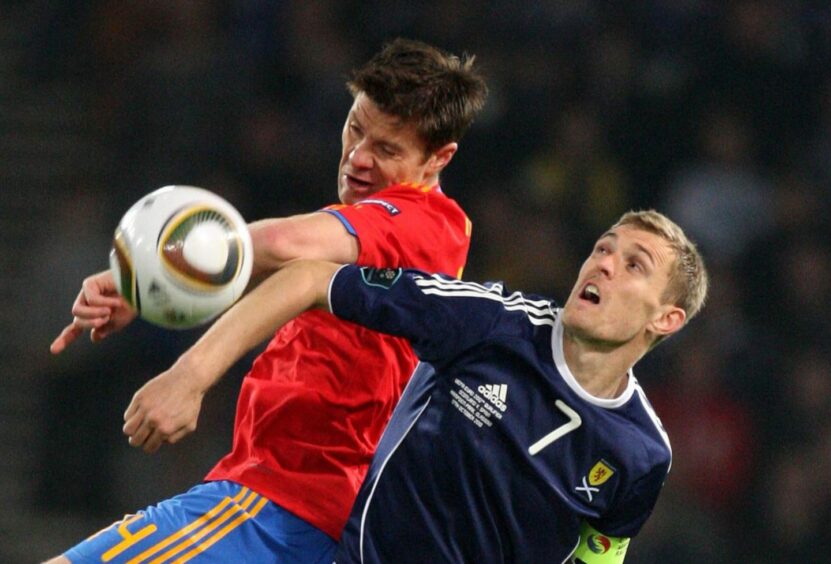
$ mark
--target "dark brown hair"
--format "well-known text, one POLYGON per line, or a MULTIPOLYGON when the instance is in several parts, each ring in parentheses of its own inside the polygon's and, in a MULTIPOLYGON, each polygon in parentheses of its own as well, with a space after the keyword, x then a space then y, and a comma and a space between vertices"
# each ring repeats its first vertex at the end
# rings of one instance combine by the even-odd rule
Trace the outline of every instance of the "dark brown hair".
POLYGON ((400 118, 403 123, 414 123, 419 135, 425 143, 428 154, 448 143, 460 140, 463 135, 483 106, 487 95, 487 87, 483 78, 474 67, 475 56, 465 55, 461 58, 419 41, 398 38, 389 43, 366 64, 355 70, 346 85, 354 97, 363 92, 385 113, 400 118))

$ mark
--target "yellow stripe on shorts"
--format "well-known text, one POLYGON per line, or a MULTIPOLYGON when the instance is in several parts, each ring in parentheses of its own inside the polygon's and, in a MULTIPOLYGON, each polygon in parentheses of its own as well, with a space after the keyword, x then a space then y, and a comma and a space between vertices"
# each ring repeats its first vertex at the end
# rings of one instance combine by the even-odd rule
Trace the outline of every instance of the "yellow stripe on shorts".
POLYGON ((181 564, 189 560, 202 552, 220 540, 230 532, 248 519, 254 518, 268 501, 266 498, 261 498, 254 507, 250 513, 245 511, 233 521, 215 534, 175 561, 173 564, 181 564))
MULTIPOLYGON (((127 562, 127 564, 141 564, 149 558, 187 536, 201 527, 205 526, 199 534, 199 539, 217 527, 235 512, 239 511, 239 502, 250 490, 244 486, 234 498, 226 497, 219 503, 203 515, 151 547, 127 562), (225 513, 221 513, 228 505, 232 505, 225 513)), ((173 547, 162 555, 154 559, 151 563, 160 563, 180 552, 195 542, 188 539, 178 545, 173 547)), ((250 492, 249 500, 258 495, 253 492, 250 492)))

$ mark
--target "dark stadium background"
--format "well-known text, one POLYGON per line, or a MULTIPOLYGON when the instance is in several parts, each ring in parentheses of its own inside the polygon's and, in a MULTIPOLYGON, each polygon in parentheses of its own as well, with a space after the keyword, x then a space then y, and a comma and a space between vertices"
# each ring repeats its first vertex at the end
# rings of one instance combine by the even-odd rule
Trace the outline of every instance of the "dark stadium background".
POLYGON ((444 189, 465 206, 475 226, 467 279, 504 279, 513 287, 564 298, 580 262, 598 233, 628 208, 656 207, 672 216, 699 242, 713 275, 711 300, 702 315, 635 369, 673 439, 674 465, 655 513, 631 548, 627 563, 822 562, 831 544, 831 311, 831 232, 827 219, 831 186, 831 7, 824 1, 702 0, 425 2, 414 0, 206 1, 3 1, 0 10, 0 400, 0 562, 31 562, 50 556, 118 517, 194 484, 228 448, 240 365, 206 399, 197 433, 152 457, 129 448, 121 433, 121 415, 138 385, 167 367, 199 332, 168 333, 140 323, 98 347, 85 341, 56 359, 49 356, 48 343, 71 318, 69 308, 85 275, 106 267, 112 231, 121 214, 141 195, 164 184, 193 184, 214 190, 232 201, 248 220, 315 209, 334 201, 341 126, 351 99, 342 85, 349 72, 395 35, 423 39, 455 52, 474 52, 490 80, 491 98, 443 179, 444 189))

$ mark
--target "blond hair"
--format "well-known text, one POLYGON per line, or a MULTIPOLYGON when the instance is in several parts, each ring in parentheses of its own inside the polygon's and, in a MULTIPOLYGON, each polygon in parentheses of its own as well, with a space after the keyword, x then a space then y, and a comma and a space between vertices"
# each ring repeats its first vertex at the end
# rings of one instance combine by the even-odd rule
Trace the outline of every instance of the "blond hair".
POLYGON ((709 277, 703 259, 695 245, 678 225, 664 215, 654 210, 630 211, 624 214, 611 229, 628 225, 657 235, 666 241, 675 253, 676 259, 670 273, 668 285, 662 299, 664 303, 672 303, 685 311, 687 323, 699 312, 705 303, 709 284, 709 277))

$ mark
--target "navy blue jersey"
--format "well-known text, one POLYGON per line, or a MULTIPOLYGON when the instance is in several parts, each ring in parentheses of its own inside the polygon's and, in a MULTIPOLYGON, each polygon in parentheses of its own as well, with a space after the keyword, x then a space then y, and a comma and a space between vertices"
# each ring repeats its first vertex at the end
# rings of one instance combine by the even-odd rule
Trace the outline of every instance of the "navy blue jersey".
POLYGON ((650 514, 669 469, 671 456, 668 439, 637 381, 630 372, 626 391, 615 399, 594 398, 582 389, 565 364, 562 349, 562 327, 556 305, 546 298, 506 292, 501 284, 482 285, 409 270, 381 270, 348 266, 340 269, 330 285, 330 303, 333 314, 379 331, 407 337, 421 361, 405 391, 384 434, 341 539, 337 562, 564 562, 577 546, 582 519, 608 536, 634 537, 650 514))

